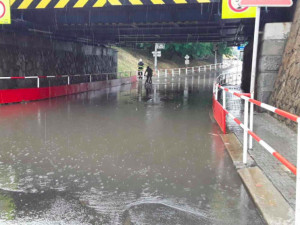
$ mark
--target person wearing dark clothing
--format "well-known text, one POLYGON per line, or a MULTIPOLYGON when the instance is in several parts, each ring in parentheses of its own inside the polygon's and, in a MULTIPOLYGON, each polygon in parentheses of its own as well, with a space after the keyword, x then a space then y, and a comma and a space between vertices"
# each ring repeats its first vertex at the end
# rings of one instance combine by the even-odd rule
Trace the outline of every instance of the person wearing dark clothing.
POLYGON ((144 68, 144 62, 143 64, 142 59, 140 59, 138 65, 138 78, 141 79, 142 79, 143 72, 144 68))
POLYGON ((145 76, 147 76, 146 84, 147 83, 152 84, 152 79, 153 71, 148 65, 147 68, 145 72, 145 76))

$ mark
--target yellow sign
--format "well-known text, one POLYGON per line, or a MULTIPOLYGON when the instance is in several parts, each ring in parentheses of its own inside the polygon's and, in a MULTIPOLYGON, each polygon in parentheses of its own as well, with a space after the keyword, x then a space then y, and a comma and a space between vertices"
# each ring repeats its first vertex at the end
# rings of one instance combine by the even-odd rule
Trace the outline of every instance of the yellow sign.
POLYGON ((245 18, 255 18, 256 16, 256 7, 244 7, 240 5, 240 0, 222 0, 222 19, 226 19, 245 18))
POLYGON ((11 19, 10 4, 10 0, 0 0, 0 24, 11 24, 11 19))

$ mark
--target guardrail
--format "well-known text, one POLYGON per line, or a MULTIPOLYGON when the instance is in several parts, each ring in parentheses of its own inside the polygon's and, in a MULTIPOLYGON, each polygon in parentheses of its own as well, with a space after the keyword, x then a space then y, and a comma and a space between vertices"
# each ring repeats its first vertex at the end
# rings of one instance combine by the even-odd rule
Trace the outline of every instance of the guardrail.
MULTIPOLYGON (((220 82, 222 76, 219 76, 214 84, 213 91, 213 100, 214 102, 213 107, 217 106, 219 89, 222 91, 222 102, 221 109, 214 109, 214 111, 218 110, 222 110, 224 114, 229 116, 232 119, 244 130, 243 141, 243 163, 246 164, 247 163, 248 141, 249 136, 259 143, 261 146, 271 154, 284 165, 294 174, 296 175, 296 203, 295 218, 298 218, 294 221, 299 221, 300 217, 300 176, 297 172, 297 169, 300 165, 300 117, 298 116, 280 109, 251 98, 251 93, 239 93, 222 86, 226 81, 221 84, 220 82), (290 162, 280 154, 270 145, 265 141, 258 136, 253 130, 249 128, 249 103, 256 105, 271 112, 293 121, 298 124, 297 135, 297 167, 290 162), (243 100, 244 100, 244 121, 243 123, 226 109, 226 93, 229 93, 243 100)), ((226 126, 226 115, 223 119, 224 121, 217 121, 219 125, 222 124, 221 128, 224 133, 224 126, 226 126)), ((220 116, 215 116, 216 120, 221 120, 220 116)))
POLYGON ((0 80, 13 80, 32 79, 36 79, 37 81, 37 88, 40 88, 40 79, 60 78, 67 78, 67 84, 69 85, 73 84, 71 82, 71 78, 76 77, 89 77, 89 81, 90 83, 93 82, 93 77, 102 76, 104 76, 106 81, 110 80, 111 77, 115 78, 130 77, 137 74, 137 71, 122 71, 124 72, 113 73, 109 73, 89 74, 85 74, 65 75, 59 75, 39 76, 32 76, 12 77, 0 77, 0 80))
POLYGON ((188 75, 188 74, 197 72, 199 73, 202 71, 212 70, 214 69, 216 70, 219 66, 219 68, 223 68, 224 64, 222 63, 216 63, 218 64, 213 64, 200 66, 190 67, 179 68, 165 69, 158 69, 156 72, 156 74, 158 78, 161 76, 167 77, 169 75, 173 76, 178 75, 188 75))

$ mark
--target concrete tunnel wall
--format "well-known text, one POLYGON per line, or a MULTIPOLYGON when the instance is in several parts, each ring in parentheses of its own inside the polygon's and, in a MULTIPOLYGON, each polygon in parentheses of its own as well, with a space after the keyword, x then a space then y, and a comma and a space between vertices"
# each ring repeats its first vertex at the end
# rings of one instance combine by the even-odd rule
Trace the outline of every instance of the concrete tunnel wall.
MULTIPOLYGON (((69 42, 48 39, 34 35, 33 36, 25 35, 17 35, 13 33, 8 33, 0 35, 0 76, 5 77, 16 76, 14 77, 25 76, 61 75, 87 74, 94 73, 94 74, 116 72, 117 70, 117 52, 111 48, 100 46, 95 46, 69 42)), ((5 89, 31 87, 36 87, 36 79, 27 79, 25 80, 0 80, 0 89, 5 89)), ((41 86, 58 85, 66 84, 66 80, 51 80, 51 84, 45 79, 41 79, 41 86)), ((84 78, 72 78, 74 83, 84 82, 84 78)))
MULTIPOLYGON (((285 47, 284 53, 282 58, 282 62, 280 67, 278 75, 275 82, 273 91, 271 95, 269 103, 277 107, 300 116, 300 1, 297 2, 296 10, 287 43, 285 47)), ((296 123, 291 121, 275 115, 275 117, 285 122, 286 124, 296 130, 296 123)))

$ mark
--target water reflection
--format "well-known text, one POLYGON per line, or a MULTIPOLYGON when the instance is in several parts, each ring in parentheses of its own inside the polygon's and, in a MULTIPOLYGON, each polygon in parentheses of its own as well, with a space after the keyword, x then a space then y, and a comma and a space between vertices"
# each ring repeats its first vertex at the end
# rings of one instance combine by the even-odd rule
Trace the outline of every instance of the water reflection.
POLYGON ((211 106, 211 90, 207 84, 212 84, 212 77, 204 76, 154 80, 152 86, 146 88, 141 80, 137 87, 128 85, 105 90, 92 92, 44 101, 3 107, 3 109, 13 107, 19 111, 0 119, 1 125, 0 134, 3 138, 0 148, 3 149, 0 160, 0 188, 6 191, 14 206, 12 220, 2 218, 8 224, 45 224, 45 220, 52 224, 58 223, 71 224, 238 224, 261 224, 261 220, 235 171, 218 134, 218 127, 210 121, 208 114, 211 106))

